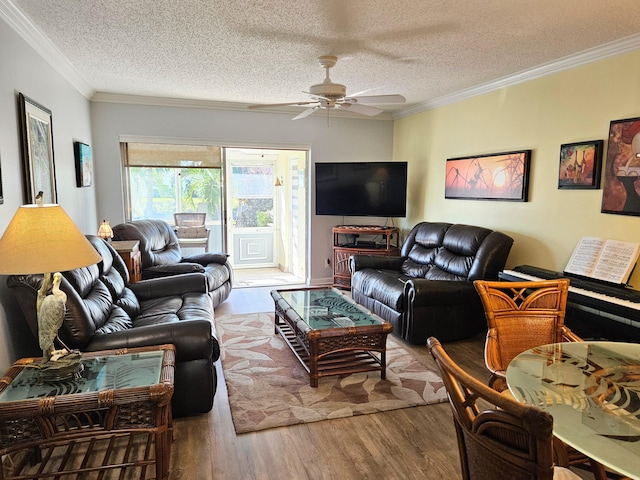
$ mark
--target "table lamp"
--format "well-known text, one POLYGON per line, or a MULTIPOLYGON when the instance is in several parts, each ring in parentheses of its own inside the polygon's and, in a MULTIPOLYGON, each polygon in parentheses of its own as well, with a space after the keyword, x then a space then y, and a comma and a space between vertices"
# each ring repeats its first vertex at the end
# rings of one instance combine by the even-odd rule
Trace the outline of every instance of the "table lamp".
POLYGON ((113 231, 111 227, 110 226, 109 221, 105 220, 103 220, 100 225, 99 228, 98 232, 98 236, 102 238, 108 242, 110 242, 112 237, 113 237, 113 231))
MULTIPOLYGON (((98 263, 102 258, 62 208, 56 204, 35 204, 20 206, 0 239, 0 275, 20 275, 44 273, 43 283, 37 294, 37 311, 39 344, 43 352, 43 362, 39 365, 43 372, 51 371, 52 375, 78 367, 80 361, 69 358, 63 361, 66 355, 63 350, 55 350, 54 342, 64 319, 66 296, 59 288, 61 277, 60 271, 66 271, 98 263), (52 293, 47 295, 50 286, 52 293)), ((67 357, 80 357, 76 354, 67 357)))

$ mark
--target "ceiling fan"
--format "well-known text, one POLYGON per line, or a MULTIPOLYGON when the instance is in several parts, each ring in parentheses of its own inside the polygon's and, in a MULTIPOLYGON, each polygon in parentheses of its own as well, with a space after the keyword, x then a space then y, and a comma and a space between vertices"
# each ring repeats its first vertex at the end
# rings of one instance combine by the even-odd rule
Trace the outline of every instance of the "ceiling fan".
POLYGON ((254 109, 284 106, 300 106, 309 105, 311 106, 292 119, 294 120, 305 118, 319 109, 327 109, 337 108, 368 116, 374 116, 384 111, 380 108, 374 107, 368 104, 403 103, 407 100, 400 94, 365 96, 354 96, 350 97, 346 95, 346 89, 344 85, 332 82, 329 76, 329 71, 337 62, 337 56, 326 55, 318 57, 318 61, 321 67, 325 69, 326 75, 322 83, 312 85, 307 93, 313 97, 311 101, 294 102, 273 104, 263 104, 249 105, 248 109, 254 109))

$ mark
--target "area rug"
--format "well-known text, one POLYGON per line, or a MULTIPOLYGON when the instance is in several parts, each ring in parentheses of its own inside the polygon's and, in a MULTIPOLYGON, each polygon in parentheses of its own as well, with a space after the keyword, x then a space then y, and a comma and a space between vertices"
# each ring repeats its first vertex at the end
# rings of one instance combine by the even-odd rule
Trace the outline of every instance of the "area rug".
POLYGON ((221 343, 223 371, 227 387, 232 417, 236 433, 244 433, 277 427, 359 415, 442 402, 446 400, 446 393, 441 379, 437 373, 422 365, 417 358, 390 335, 387 340, 387 365, 386 380, 381 380, 379 371, 321 378, 317 388, 310 387, 308 374, 279 335, 274 334, 273 313, 255 313, 251 314, 225 315, 216 319, 216 326, 221 343))

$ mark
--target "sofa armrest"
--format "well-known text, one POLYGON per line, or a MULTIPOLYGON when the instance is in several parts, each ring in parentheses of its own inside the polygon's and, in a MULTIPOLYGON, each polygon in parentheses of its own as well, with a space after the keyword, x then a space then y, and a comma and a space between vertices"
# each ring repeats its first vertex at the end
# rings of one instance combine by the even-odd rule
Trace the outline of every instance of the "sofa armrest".
POLYGON ((370 268, 382 270, 387 270, 400 271, 405 258, 398 256, 380 256, 360 254, 355 254, 350 257, 349 262, 349 268, 352 273, 366 268, 370 268))
POLYGON ((186 320, 181 322, 143 326, 106 334, 96 334, 84 350, 89 351, 108 350, 168 344, 173 344, 176 348, 176 362, 182 362, 207 358, 212 356, 212 361, 218 360, 220 353, 219 343, 213 334, 211 323, 206 320, 186 320))
POLYGON ((471 297, 479 302, 479 297, 472 282, 467 281, 414 279, 410 279, 405 283, 404 292, 407 301, 411 303, 413 308, 426 306, 445 305, 453 305, 463 303, 461 300, 465 301, 471 297))
POLYGON ((178 275, 149 279, 134 283, 129 285, 129 287, 139 299, 143 300, 167 296, 180 295, 187 293, 208 293, 206 277, 204 273, 187 273, 189 274, 178 275))
POLYGON ((144 279, 150 279, 176 275, 181 275, 189 273, 204 273, 204 268, 201 264, 193 262, 182 262, 180 263, 156 265, 147 268, 143 270, 144 279))
POLYGON ((198 264, 202 266, 206 266, 214 263, 223 265, 227 263, 228 254, 221 252, 213 253, 215 252, 207 252, 205 253, 196 254, 188 256, 182 258, 181 262, 187 262, 194 263, 198 264))

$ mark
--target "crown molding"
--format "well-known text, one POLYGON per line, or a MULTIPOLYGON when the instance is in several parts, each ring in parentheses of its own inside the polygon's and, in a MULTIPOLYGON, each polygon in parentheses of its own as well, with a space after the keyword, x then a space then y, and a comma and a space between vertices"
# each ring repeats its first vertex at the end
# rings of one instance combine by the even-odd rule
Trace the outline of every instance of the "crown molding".
POLYGON ((640 49, 640 33, 631 36, 568 56, 555 61, 546 63, 530 69, 483 84, 432 100, 419 103, 398 111, 393 114, 394 119, 402 118, 458 102, 476 96, 557 73, 583 65, 640 49))
POLYGON ((59 73, 76 89, 85 97, 89 100, 94 95, 95 91, 86 81, 75 68, 72 64, 36 26, 15 6, 11 0, 0 0, 0 17, 24 39, 37 53, 59 73))

